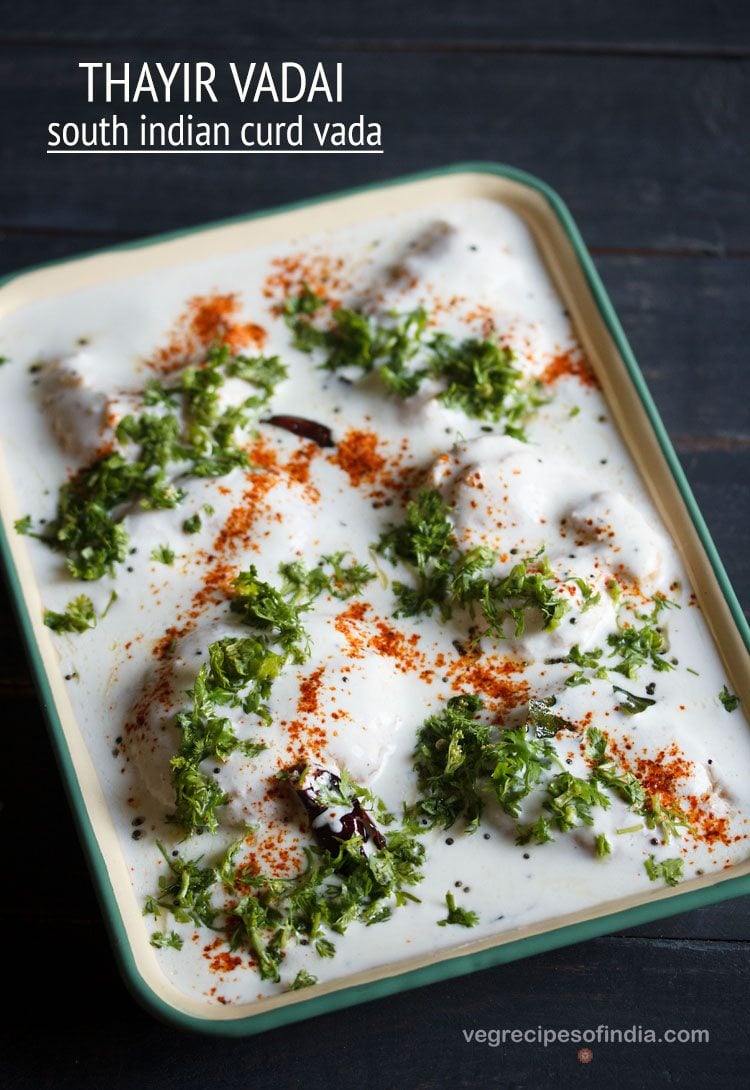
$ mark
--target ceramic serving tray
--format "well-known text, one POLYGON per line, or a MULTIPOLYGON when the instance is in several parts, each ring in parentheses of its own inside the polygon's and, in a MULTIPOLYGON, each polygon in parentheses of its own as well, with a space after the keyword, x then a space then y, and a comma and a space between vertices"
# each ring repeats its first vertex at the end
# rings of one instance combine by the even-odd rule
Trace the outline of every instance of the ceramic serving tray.
MULTIPOLYGON (((671 538, 676 543, 731 686, 746 707, 750 702, 750 678, 747 671, 748 627, 617 318, 576 227, 560 198, 541 181, 507 166, 480 163, 462 165, 183 232, 175 233, 11 275, 0 286, 0 327, 28 306, 56 305, 69 294, 97 285, 116 287, 134 277, 253 250, 449 202, 477 198, 501 204, 519 216, 530 231, 604 395, 611 414, 671 538)), ((606 900, 593 908, 472 941, 471 932, 458 928, 453 945, 330 980, 310 989, 267 995, 252 1002, 221 1005, 177 988, 152 948, 100 774, 98 754, 88 745, 69 698, 64 664, 42 619, 44 596, 31 562, 28 539, 14 532, 14 522, 28 512, 12 471, 18 436, 0 436, 0 542, 6 572, 53 745, 120 968, 131 991, 153 1014, 181 1027, 207 1033, 242 1036, 558 947, 750 892, 750 860, 701 876, 689 877, 675 888, 654 885, 635 895, 606 900)))

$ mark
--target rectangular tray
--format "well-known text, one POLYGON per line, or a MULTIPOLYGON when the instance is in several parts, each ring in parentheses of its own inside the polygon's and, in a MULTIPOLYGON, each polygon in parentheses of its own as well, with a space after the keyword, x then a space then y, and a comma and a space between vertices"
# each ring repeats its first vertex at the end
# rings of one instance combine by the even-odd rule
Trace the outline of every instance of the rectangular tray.
MULTIPOLYGON (((572 218, 558 195, 541 181, 509 166, 470 162, 191 230, 177 232, 11 275, 0 282, 0 321, 23 305, 85 287, 210 256, 217 256, 335 227, 343 227, 442 200, 477 197, 500 201, 519 214, 530 228, 584 350, 599 379, 613 417, 684 562, 731 683, 747 707, 750 703, 750 678, 747 667, 750 631, 615 313, 572 218)), ((563 918, 556 927, 542 924, 371 971, 318 987, 310 998, 302 991, 275 996, 253 1005, 257 1013, 238 1013, 238 1008, 208 1008, 178 992, 161 971, 153 955, 96 771, 68 702, 55 649, 42 621, 39 593, 24 539, 13 531, 13 521, 23 514, 12 489, 0 442, 0 551, 48 728, 120 970, 133 994, 152 1014, 185 1029, 220 1035, 249 1035, 382 996, 492 966, 750 892, 750 861, 724 871, 681 883, 678 893, 669 888, 621 899, 563 918)))

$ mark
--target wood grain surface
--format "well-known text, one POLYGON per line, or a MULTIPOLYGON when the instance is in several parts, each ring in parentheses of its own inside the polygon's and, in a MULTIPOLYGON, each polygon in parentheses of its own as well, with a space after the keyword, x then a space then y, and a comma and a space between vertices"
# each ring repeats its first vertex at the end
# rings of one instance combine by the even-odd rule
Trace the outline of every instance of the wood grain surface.
MULTIPOLYGON (((46 127, 53 120, 94 121, 118 107, 85 103, 85 77, 77 62, 106 59, 115 64, 136 56, 133 46, 4 44, 0 37, 0 94, 5 105, 5 142, 15 150, 13 168, 0 175, 0 207, 4 221, 22 229, 125 231, 138 235, 206 221, 336 189, 463 159, 489 159, 510 162, 538 174, 563 194, 590 245, 632 251, 747 255, 750 243, 744 180, 750 173, 750 148, 745 136, 750 107, 750 64, 744 60, 683 57, 473 52, 440 46, 428 51, 350 51, 345 54, 345 108, 315 104, 305 110, 310 122, 364 114, 383 125, 385 152, 383 156, 217 157, 207 154, 141 157, 134 171, 131 156, 45 156, 46 127)), ((298 115, 297 107, 241 106, 231 94, 225 65, 238 57, 237 46, 210 49, 222 101, 206 110, 207 120, 288 119, 298 115)), ((137 61, 205 60, 204 47, 138 46, 137 61)), ((320 50, 307 46, 264 48, 263 58, 315 62, 320 50)), ((148 118, 169 120, 190 110, 172 107, 146 106, 148 118)), ((242 63, 259 53, 239 51, 242 63)))
MULTIPOLYGON (((747 353, 750 340, 750 219, 748 208, 750 85, 750 6, 738 0, 609 3, 481 0, 470 3, 260 3, 240 9, 234 0, 135 2, 105 8, 91 0, 36 0, 28 5, 4 3, 0 28, 4 168, 0 174, 0 274, 121 241, 460 160, 501 160, 541 175, 570 205, 621 318, 740 599, 750 606, 748 527, 750 436, 747 353), (95 118, 102 110, 84 105, 78 60, 149 60, 343 59, 348 111, 381 121, 386 152, 382 157, 267 157, 46 157, 43 152, 49 120, 95 118)), ((747 1084, 750 902, 745 898, 360 1007, 241 1042, 193 1038, 158 1023, 136 1006, 117 975, 6 597, 0 599, 0 693, 5 731, 15 740, 0 765, 0 841, 8 879, 0 910, 4 933, 23 936, 19 966, 6 959, 6 992, 14 1002, 0 1034, 0 1082, 5 1088, 99 1090, 325 1086, 376 1088, 603 1086, 614 1079, 620 1088, 695 1085, 699 1079, 733 1089, 747 1084), (466 1044, 464 1028, 594 1028, 709 1029, 708 1044, 592 1044, 593 1061, 583 1065, 574 1044, 466 1044)), ((226 101, 221 114, 239 120, 243 109, 226 101)))

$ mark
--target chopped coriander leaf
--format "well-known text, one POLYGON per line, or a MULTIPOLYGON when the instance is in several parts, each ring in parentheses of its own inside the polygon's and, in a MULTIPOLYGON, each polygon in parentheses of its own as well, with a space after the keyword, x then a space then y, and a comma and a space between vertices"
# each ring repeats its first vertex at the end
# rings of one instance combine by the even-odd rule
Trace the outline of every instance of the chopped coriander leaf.
POLYGON ((414 396, 429 371, 425 366, 410 370, 407 366, 419 352, 422 338, 428 323, 428 316, 425 310, 420 307, 405 315, 393 317, 393 324, 387 328, 381 327, 379 356, 382 360, 378 369, 379 376, 389 392, 404 398, 414 396))
MULTIPOLYGON (((217 809, 228 801, 228 797, 213 777, 202 770, 195 756, 195 747, 189 743, 184 747, 188 750, 188 755, 179 754, 171 758, 171 782, 175 792, 175 811, 171 819, 189 833, 207 831, 213 833, 218 832, 217 809)), ((205 752, 205 757, 210 755, 210 749, 205 752)))
POLYGON ((593 765, 592 778, 610 789, 634 809, 639 810, 646 804, 646 793, 639 779, 630 772, 620 768, 615 760, 608 752, 608 742, 606 736, 597 728, 589 728, 587 732, 587 754, 593 765))
POLYGON ((0 355, 0 367, 5 365, 10 362, 10 358, 4 355, 0 355))
POLYGON ((320 310, 325 307, 325 299, 313 293, 306 284, 298 296, 290 296, 284 301, 282 312, 285 323, 292 333, 292 342, 295 347, 304 352, 310 352, 317 347, 321 347, 324 343, 322 332, 313 325, 310 319, 320 310))
POLYGON ((116 591, 112 590, 110 597, 105 608, 100 615, 100 619, 103 620, 108 614, 112 606, 118 599, 118 595, 116 591))
POLYGON ((372 319, 360 312, 341 307, 332 316, 332 327, 322 334, 327 355, 323 366, 330 371, 349 366, 358 367, 366 374, 373 370, 380 359, 380 348, 377 327, 372 319))
POLYGON ((196 513, 185 519, 182 524, 182 528, 185 533, 192 534, 199 532, 202 527, 202 522, 200 514, 196 513))
POLYGON ((164 385, 154 378, 148 378, 146 384, 143 397, 144 404, 147 406, 154 406, 159 404, 163 404, 172 407, 175 403, 177 396, 177 390, 169 390, 163 386, 164 385))
POLYGON ((506 432, 523 439, 522 421, 546 401, 539 382, 523 383, 513 350, 493 340, 470 338, 459 341, 444 333, 429 334, 429 314, 421 307, 405 314, 392 313, 382 318, 344 307, 334 308, 306 286, 299 295, 287 298, 281 311, 291 332, 294 346, 307 353, 319 350, 323 353, 322 367, 329 370, 356 366, 366 375, 376 371, 387 391, 402 398, 413 397, 428 376, 444 381, 445 387, 437 397, 448 407, 461 410, 471 417, 504 423, 506 432))
POLYGON ((182 453, 180 441, 180 423, 176 415, 161 416, 149 413, 138 416, 131 414, 122 418, 118 424, 115 433, 117 440, 124 446, 136 443, 140 448, 140 464, 124 462, 121 457, 116 467, 122 470, 122 479, 112 481, 123 493, 122 500, 128 499, 127 492, 142 487, 144 492, 148 490, 145 479, 147 471, 157 467, 164 469, 169 462, 179 460, 182 453))
POLYGON ((583 613, 600 602, 601 598, 601 592, 595 593, 591 585, 581 578, 575 578, 575 582, 581 593, 583 602, 581 612, 583 613))
POLYGON ((557 760, 555 748, 547 738, 528 738, 524 727, 513 730, 504 730, 499 739, 486 756, 495 763, 490 773, 493 794, 504 811, 513 817, 518 817, 521 802, 531 791, 543 774, 557 760))
POLYGON ((654 699, 645 696, 641 696, 632 693, 614 684, 613 689, 617 696, 619 706, 620 710, 629 715, 633 715, 641 713, 656 703, 654 699))
POLYGON ((622 589, 619 583, 614 579, 610 579, 606 585, 607 593, 616 605, 620 602, 622 595, 622 589))
POLYGON ((234 706, 242 706, 244 711, 260 715, 268 723, 271 719, 265 714, 261 703, 269 698, 273 681, 278 677, 285 662, 284 656, 270 648, 266 641, 255 636, 240 637, 226 637, 210 645, 208 649, 209 663, 204 676, 206 687, 206 699, 213 703, 234 706))
MULTIPOLYGON (((466 602, 477 596, 476 590, 479 573, 492 566, 495 560, 495 555, 489 547, 483 546, 477 546, 467 552, 459 554, 457 559, 453 562, 450 574, 449 594, 452 600, 460 602, 466 602)), ((484 587, 483 581, 480 586, 484 587)))
POLYGON ((68 603, 65 611, 61 613, 45 609, 43 616, 44 624, 56 632, 72 632, 81 633, 96 626, 97 620, 93 604, 90 598, 85 595, 80 595, 68 603))
POLYGON ((290 986, 290 990, 299 990, 303 988, 311 986, 317 983, 318 978, 311 974, 306 969, 301 969, 296 975, 293 982, 290 986))
POLYGON ((651 881, 656 881, 661 877, 668 886, 676 886, 683 875, 684 863, 682 858, 671 858, 662 860, 657 862, 654 856, 650 855, 644 864, 648 876, 651 881))
MULTIPOLYGON (((78 579, 95 580, 113 571, 115 563, 123 561, 128 554, 128 538, 123 526, 110 515, 112 511, 123 504, 130 495, 143 495, 149 490, 153 496, 158 488, 166 506, 166 491, 162 489, 163 477, 157 474, 147 484, 140 479, 137 469, 125 462, 121 455, 114 453, 105 456, 91 466, 78 472, 60 491, 56 518, 48 525, 44 540, 54 548, 65 553, 69 570, 78 579)), ((177 490, 169 496, 171 502, 178 502, 177 490)))
POLYGON ((290 596, 296 606, 303 609, 320 594, 329 592, 331 585, 330 577, 326 574, 321 564, 308 570, 301 561, 284 562, 279 565, 279 573, 283 578, 282 593, 286 596, 290 596))
POLYGON ((472 338, 458 342, 444 333, 438 333, 432 338, 431 347, 430 373, 447 381, 447 388, 437 397, 449 408, 460 409, 470 417, 498 422, 502 421, 517 427, 524 416, 543 402, 540 385, 533 393, 520 389, 521 372, 515 365, 516 357, 513 351, 492 341, 472 338))
POLYGON ((385 921, 391 918, 392 914, 392 909, 387 905, 384 906, 371 914, 366 921, 365 926, 369 927, 385 921))
POLYGON ((456 925, 467 927, 473 927, 477 925, 479 921, 478 915, 474 912, 463 908, 457 907, 454 896, 452 892, 447 892, 445 897, 448 913, 445 919, 438 921, 438 926, 456 925))
POLYGON ((346 600, 361 593, 363 586, 374 578, 375 574, 365 565, 354 562, 348 565, 343 564, 347 552, 339 552, 334 554, 323 556, 321 563, 332 567, 332 573, 330 577, 330 593, 335 597, 341 600, 346 600))
POLYGON ((457 343, 443 334, 436 334, 431 343, 432 356, 429 362, 429 370, 432 375, 447 381, 447 388, 437 397, 448 407, 462 410, 467 416, 503 424, 505 433, 524 441, 523 422, 547 401, 542 384, 537 381, 523 383, 521 370, 515 366, 516 354, 509 348, 487 339, 482 340, 471 338, 457 343))
POLYGON ((150 382, 144 394, 145 407, 158 406, 158 411, 126 416, 118 424, 115 435, 120 448, 136 447, 135 456, 125 457, 121 449, 112 450, 81 470, 60 489, 56 515, 46 528, 42 540, 66 556, 68 568, 77 579, 95 580, 112 571, 128 554, 128 538, 121 520, 134 504, 150 510, 174 508, 184 496, 177 482, 180 478, 221 476, 249 463, 247 454, 234 436, 238 429, 247 429, 270 398, 276 384, 287 372, 277 358, 234 356, 225 344, 211 347, 201 363, 183 370, 175 387, 169 390, 150 382), (239 406, 222 409, 218 390, 229 377, 244 379, 255 391, 239 406))
POLYGON ((526 797, 555 758, 554 748, 548 740, 529 738, 524 728, 502 731, 498 740, 493 742, 491 727, 476 720, 482 705, 481 697, 471 694, 450 698, 441 714, 428 717, 418 734, 414 765, 422 795, 410 813, 424 827, 439 825, 447 829, 462 817, 467 823, 467 832, 475 832, 483 811, 483 795, 490 791, 509 816, 517 817, 521 801, 526 797))
POLYGON ((325 297, 313 291, 308 285, 304 284, 298 296, 291 295, 286 298, 281 308, 281 312, 285 319, 287 325, 291 325, 289 320, 303 316, 310 317, 326 305, 325 297))
POLYGON ((414 807, 414 816, 430 826, 439 825, 446 829, 463 817, 472 831, 477 828, 483 809, 483 802, 480 792, 480 778, 487 775, 487 755, 490 745, 490 727, 475 720, 484 703, 479 696, 466 694, 449 699, 441 713, 427 718, 417 735, 417 744, 413 754, 419 789, 423 794, 414 807))
POLYGON ((594 648, 585 652, 581 651, 579 645, 575 644, 570 650, 566 656, 561 659, 556 661, 571 663, 585 669, 596 669, 599 665, 599 661, 603 651, 599 648, 594 648))
POLYGON ((168 854, 162 844, 157 841, 157 845, 169 869, 169 874, 159 876, 159 895, 149 901, 170 910, 178 922, 212 927, 219 911, 211 904, 211 893, 216 880, 215 868, 204 868, 199 866, 202 856, 192 860, 185 860, 181 857, 168 854))
POLYGON ((163 948, 167 947, 178 950, 182 949, 183 944, 183 940, 176 932, 172 931, 167 934, 163 932, 157 931, 151 934, 151 945, 157 948, 163 948))
POLYGON ((381 322, 361 312, 342 307, 332 310, 325 302, 306 289, 300 296, 286 300, 284 307, 285 321, 292 332, 294 346, 307 353, 320 348, 326 354, 322 366, 329 371, 349 366, 357 367, 366 375, 377 368, 387 390, 406 398, 415 393, 428 371, 424 368, 410 373, 407 365, 420 350, 428 316, 421 307, 405 315, 393 315, 381 322), (312 319, 322 309, 327 309, 327 327, 316 326, 312 319))
POLYGON ((240 706, 245 713, 258 715, 268 725, 271 721, 267 703, 274 682, 289 661, 300 664, 307 658, 308 638, 301 616, 315 595, 325 590, 343 600, 354 594, 374 576, 363 564, 345 564, 345 552, 323 557, 320 566, 308 571, 298 563, 280 565, 284 582, 280 590, 259 579, 255 567, 237 575, 230 609, 241 614, 243 622, 256 632, 240 637, 226 637, 208 646, 208 662, 203 664, 189 693, 193 707, 176 715, 176 724, 180 732, 180 746, 171 761, 171 777, 176 803, 173 819, 189 833, 217 830, 217 810, 227 800, 215 777, 201 766, 209 757, 224 763, 235 750, 252 759, 266 747, 260 742, 238 739, 229 719, 217 713, 220 706, 240 706))
MULTIPOLYGON (((233 949, 246 944, 250 949, 261 977, 278 981, 284 946, 294 937, 313 943, 320 957, 331 957, 334 952, 333 944, 324 936, 323 927, 343 934, 356 919, 368 925, 388 919, 392 904, 399 906, 416 899, 405 887, 418 883, 422 876, 418 869, 424 859, 424 847, 402 829, 388 836, 386 847, 366 855, 361 851, 361 837, 340 842, 336 856, 315 846, 306 849, 307 866, 299 875, 288 879, 269 878, 261 874, 249 874, 240 868, 240 884, 252 888, 226 907, 227 929, 233 949)), ((224 867, 223 871, 230 894, 240 892, 231 877, 230 868, 224 867)))
POLYGON ((586 684, 586 685, 591 684, 591 679, 585 675, 582 670, 578 670, 568 676, 565 680, 565 685, 568 687, 574 687, 586 684))
POLYGON ((594 779, 585 780, 574 776, 568 772, 559 772, 547 785, 548 797, 543 805, 552 815, 552 819, 561 831, 567 831, 580 824, 592 825, 594 820, 591 811, 593 807, 610 808, 610 798, 602 792, 594 779))
POLYGON ((280 564, 279 571, 284 580, 282 593, 294 595, 293 600, 303 608, 321 593, 328 593, 339 600, 346 600, 361 593, 363 587, 376 576, 366 565, 353 562, 347 566, 344 562, 348 553, 339 552, 334 554, 323 556, 316 567, 307 570, 300 561, 280 564), (330 574, 325 568, 331 568, 330 574))
POLYGON ((516 834, 515 843, 520 846, 526 845, 532 841, 539 845, 549 842, 554 840, 550 823, 546 817, 540 816, 534 823, 525 825, 519 824, 516 828, 516 834))
POLYGON ((658 795, 653 794, 648 796, 644 803, 639 809, 639 813, 645 817, 647 828, 652 829, 660 828, 665 841, 669 842, 672 836, 679 836, 679 829, 685 829, 690 831, 691 827, 685 814, 679 807, 664 805, 658 795))
POLYGON ((557 591, 548 562, 538 553, 515 564, 508 575, 497 581, 477 580, 469 589, 464 599, 468 603, 479 601, 483 615, 488 622, 487 633, 499 639, 505 638, 505 623, 508 618, 514 621, 514 637, 520 637, 525 631, 527 610, 536 611, 541 615, 544 630, 553 630, 558 626, 561 618, 571 606, 557 591))
POLYGON ((271 684, 280 671, 284 661, 256 638, 228 637, 209 646, 209 661, 201 666, 191 691, 192 709, 177 715, 176 723, 181 735, 178 752, 171 760, 171 778, 176 804, 173 819, 188 832, 217 831, 216 810, 227 801, 215 778, 200 766, 209 757, 224 763, 236 749, 251 758, 264 749, 263 744, 238 739, 229 720, 216 714, 218 705, 238 705, 267 719, 264 703, 270 693, 271 684))
POLYGON ((372 371, 381 361, 382 354, 380 329, 372 318, 360 312, 341 307, 334 312, 331 318, 331 328, 318 332, 318 343, 325 348, 326 356, 323 366, 328 370, 336 370, 346 366, 358 367, 366 374, 372 371))
POLYGON ((450 559, 454 550, 453 526, 448 516, 450 510, 436 490, 423 488, 407 506, 404 522, 381 536, 376 550, 393 560, 399 559, 415 567, 418 574, 418 586, 414 589, 400 583, 394 583, 394 590, 399 601, 397 615, 409 616, 421 613, 431 614, 437 605, 445 618, 449 615, 450 607, 447 598, 452 572, 450 559))
POLYGON ((241 615, 244 622, 266 633, 280 644, 285 653, 297 664, 304 662, 308 655, 308 638, 302 623, 299 609, 287 601, 282 593, 258 578, 257 570, 252 565, 248 570, 240 573, 233 583, 234 593, 230 608, 241 615))
POLYGON ((727 712, 733 712, 740 704, 740 699, 728 689, 725 683, 719 695, 719 699, 727 712))
POLYGON ((379 368, 379 374, 389 392, 405 399, 417 393, 426 374, 426 370, 420 369, 409 372, 404 369, 397 369, 392 366, 384 365, 379 368))
POLYGON ((538 553, 517 563, 504 578, 492 580, 479 574, 494 563, 495 555, 491 549, 481 546, 462 554, 456 547, 449 508, 436 489, 422 489, 406 507, 404 522, 381 535, 376 549, 393 561, 401 560, 416 569, 417 581, 416 588, 397 581, 392 585, 398 601, 396 616, 430 615, 436 607, 444 619, 450 617, 455 605, 468 608, 472 614, 478 609, 488 623, 486 633, 498 639, 506 638, 505 622, 512 618, 516 637, 524 632, 527 610, 539 611, 545 629, 554 629, 570 606, 558 592, 548 562, 538 553))
POLYGON ((657 591, 652 600, 653 607, 651 619, 655 621, 664 609, 681 609, 680 605, 675 601, 668 598, 661 592, 657 591))
POLYGON ((283 918, 272 908, 265 904, 252 892, 242 897, 231 910, 231 919, 234 925, 232 936, 232 949, 236 949, 244 943, 250 948, 258 970, 262 979, 280 980, 279 968, 282 957, 281 941, 283 933, 279 936, 276 924, 283 918), (272 938, 266 939, 266 933, 270 933, 272 938))
POLYGON ((606 736, 597 728, 589 728, 587 731, 588 755, 593 758, 596 768, 604 761, 607 755, 607 748, 608 742, 606 736))
POLYGON ((260 389, 261 394, 250 399, 253 408, 261 408, 269 401, 277 386, 288 377, 288 368, 278 357, 234 355, 224 346, 225 354, 222 359, 228 377, 237 378, 260 389))
POLYGON ((638 812, 645 803, 645 790, 641 782, 633 773, 619 768, 611 758, 609 760, 601 763, 594 771, 594 778, 612 791, 638 812))
POLYGON ((172 565, 175 559, 175 551, 168 545, 161 545, 154 548, 150 555, 150 559, 155 562, 164 564, 168 566, 172 565))
POLYGON ((32 525, 31 516, 28 514, 14 521, 14 528, 17 533, 23 535, 31 536, 32 532, 32 525))
POLYGON ((423 572, 430 562, 435 562, 450 554, 453 548, 453 526, 449 518, 450 509, 436 489, 422 489, 415 499, 407 504, 404 523, 383 534, 378 545, 378 551, 392 559, 397 557, 410 563, 423 572))
POLYGON ((267 746, 263 743, 258 743, 248 740, 238 742, 236 749, 249 759, 259 755, 267 746))
POLYGON ((603 858, 610 854, 612 850, 611 845, 605 834, 597 834, 595 837, 595 850, 596 854, 599 858, 603 858))
POLYGON ((620 662, 613 669, 631 679, 636 677, 641 667, 649 663, 658 671, 669 671, 675 667, 662 657, 667 648, 666 639, 657 626, 658 615, 663 608, 676 605, 663 596, 657 595, 654 599, 651 614, 635 614, 637 620, 643 622, 640 626, 633 624, 618 624, 618 632, 608 635, 608 643, 613 649, 609 657, 620 656, 620 662))

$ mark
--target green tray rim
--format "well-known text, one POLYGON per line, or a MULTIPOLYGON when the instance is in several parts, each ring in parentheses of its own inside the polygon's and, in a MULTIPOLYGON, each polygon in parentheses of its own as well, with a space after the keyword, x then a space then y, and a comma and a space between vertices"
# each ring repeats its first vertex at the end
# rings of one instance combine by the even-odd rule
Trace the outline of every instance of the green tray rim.
MULTIPOLYGON (((729 878, 702 889, 688 891, 616 912, 515 940, 478 952, 456 956, 368 983, 350 986, 264 1013, 227 1019, 200 1018, 174 1008, 153 991, 139 973, 78 781, 36 643, 4 527, 0 523, 0 557, 59 770, 120 972, 132 996, 157 1019, 183 1030, 223 1037, 249 1036, 362 1003, 528 957, 750 893, 750 874, 729 878)), ((465 161, 308 198, 287 204, 91 250, 70 258, 30 265, 0 278, 0 288, 27 274, 105 254, 137 249, 353 196, 456 174, 484 174, 504 178, 525 186, 544 197, 569 239, 601 316, 618 349, 713 570, 722 593, 745 646, 750 650, 750 628, 619 320, 572 215, 559 194, 544 181, 525 171, 499 162, 465 161)))

